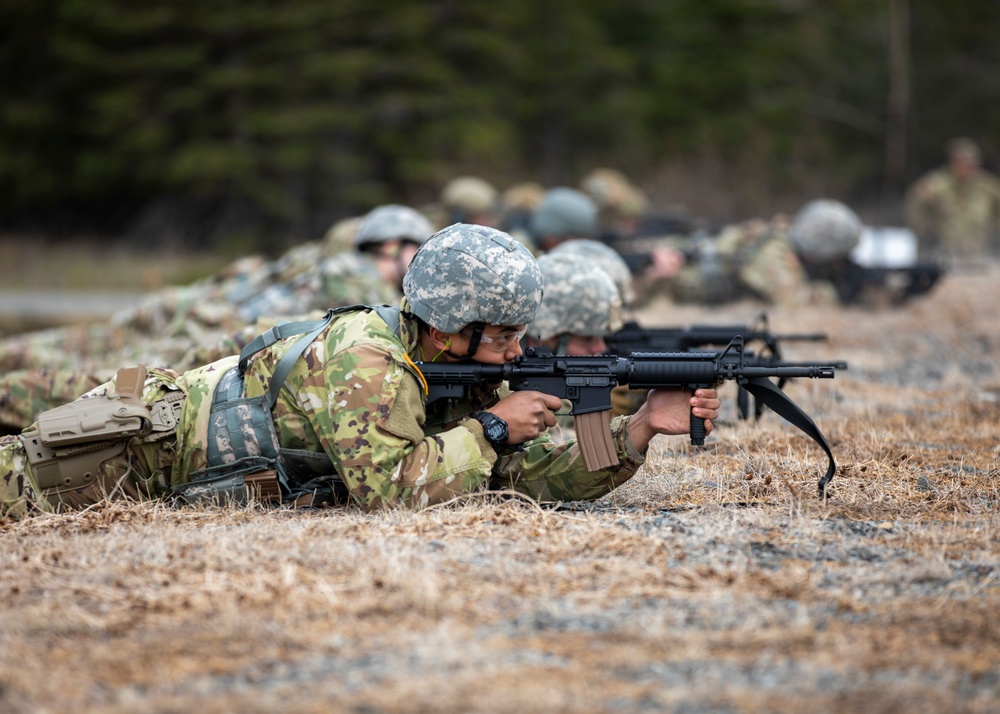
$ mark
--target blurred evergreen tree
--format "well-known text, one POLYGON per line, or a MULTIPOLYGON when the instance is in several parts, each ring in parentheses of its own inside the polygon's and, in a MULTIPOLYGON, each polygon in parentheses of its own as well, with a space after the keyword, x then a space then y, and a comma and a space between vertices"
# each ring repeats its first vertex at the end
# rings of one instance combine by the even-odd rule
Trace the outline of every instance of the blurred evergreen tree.
MULTIPOLYGON (((389 201, 424 203, 457 173, 476 173, 501 185, 526 178, 570 185, 594 165, 614 165, 641 178, 678 159, 714 161, 718 169, 700 192, 719 194, 718 210, 760 213, 786 197, 831 193, 848 199, 878 190, 886 146, 888 77, 888 3, 865 0, 571 0, 484 2, 449 0, 297 0, 217 0, 208 4, 189 0, 0 0, 0 221, 8 228, 105 230, 124 234, 131 240, 221 244, 227 241, 296 240, 318 236, 334 219, 389 201)), ((912 64, 911 174, 940 161, 942 143, 953 134, 971 134, 995 157, 1000 147, 991 132, 997 124, 1000 6, 985 0, 954 0, 945 6, 926 0, 910 0, 912 64)))

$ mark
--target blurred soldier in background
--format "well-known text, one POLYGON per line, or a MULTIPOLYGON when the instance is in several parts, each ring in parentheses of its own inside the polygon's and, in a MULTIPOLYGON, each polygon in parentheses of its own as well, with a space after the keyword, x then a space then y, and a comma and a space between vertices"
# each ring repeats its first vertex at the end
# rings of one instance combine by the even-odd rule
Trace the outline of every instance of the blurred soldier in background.
MULTIPOLYGON (((554 257, 571 255, 583 257, 591 265, 598 266, 610 277, 616 288, 620 299, 620 319, 608 318, 608 329, 603 332, 602 337, 618 330, 623 323, 632 319, 630 309, 637 303, 637 292, 635 285, 639 285, 638 291, 646 292, 650 289, 643 279, 635 277, 622 257, 611 247, 597 240, 580 239, 563 242, 547 255, 554 257)), ((646 392, 642 390, 633 390, 617 385, 612 391, 612 416, 632 414, 644 403, 646 392)), ((592 330, 598 325, 602 325, 607 311, 601 301, 594 301, 589 315, 592 322, 592 330)), ((606 352, 608 346, 602 342, 592 341, 590 346, 606 352)), ((548 296, 547 292, 543 304, 544 309, 548 296)), ((600 283, 599 279, 593 279, 594 284, 600 283)))
POLYGON ((539 255, 539 250, 531 234, 531 218, 545 194, 545 188, 540 184, 530 181, 517 184, 504 191, 501 195, 499 212, 500 216, 498 228, 511 235, 521 242, 535 255, 539 255))
POLYGON ((108 498, 145 499, 170 496, 181 502, 261 502, 316 505, 351 500, 366 510, 395 506, 420 508, 484 489, 507 488, 541 501, 598 499, 631 478, 644 461, 648 446, 655 434, 688 434, 691 414, 710 420, 718 416, 717 390, 653 390, 639 413, 611 421, 616 466, 588 472, 578 442, 553 443, 545 429, 554 425, 560 399, 540 392, 487 388, 472 390, 463 398, 428 404, 417 361, 476 361, 498 365, 512 360, 521 352, 519 340, 536 316, 542 296, 542 277, 535 258, 509 235, 487 227, 456 224, 436 234, 418 251, 407 274, 399 307, 348 309, 312 324, 290 326, 287 333, 265 334, 247 353, 180 374, 170 370, 135 368, 119 370, 114 379, 46 417, 22 435, 0 438, 0 512, 7 517, 23 517, 33 512, 84 507, 108 498))
POLYGON ((592 239, 578 239, 563 242, 551 250, 549 255, 575 255, 583 257, 594 265, 599 267, 610 276, 619 293, 623 309, 628 310, 636 300, 636 292, 634 286, 635 279, 626 262, 614 249, 602 242, 592 239))
POLYGON ((241 259, 216 275, 185 286, 171 287, 144 297, 139 304, 116 313, 107 323, 57 328, 0 339, 0 371, 69 367, 75 371, 94 372, 123 360, 182 368, 182 358, 195 346, 206 347, 265 316, 299 315, 314 310, 356 303, 375 304, 397 301, 408 260, 434 229, 428 220, 412 208, 391 204, 372 210, 356 229, 356 221, 339 222, 322 241, 313 241, 294 248, 272 263, 255 258, 241 259), (352 250, 343 250, 343 244, 349 240, 352 250))
POLYGON ((581 182, 580 187, 594 202, 598 210, 598 236, 600 240, 610 244, 636 237, 641 231, 641 220, 648 207, 648 200, 645 194, 619 171, 611 168, 598 168, 587 174, 581 182))
POLYGON ((191 305, 183 319, 175 302, 173 319, 166 325, 146 319, 149 315, 166 314, 163 302, 152 298, 145 303, 159 309, 121 314, 116 324, 51 330, 0 340, 0 363, 6 367, 0 379, 0 431, 18 431, 32 422, 39 412, 67 402, 82 393, 81 384, 98 384, 110 378, 106 366, 125 359, 184 370, 236 353, 257 334, 292 316, 354 304, 395 304, 401 295, 403 277, 413 255, 434 230, 427 218, 412 208, 393 204, 372 209, 354 230, 353 223, 342 226, 356 250, 338 250, 335 246, 348 239, 343 235, 329 235, 326 240, 309 245, 308 251, 300 247, 278 261, 270 268, 275 277, 288 279, 261 286, 259 293, 240 297, 223 282, 218 285, 191 285, 184 304, 191 305), (309 265, 301 259, 308 253, 317 261, 309 265), (203 317, 207 314, 216 316, 210 328, 203 317), (324 259, 320 256, 324 248, 335 254, 324 259), (78 344, 85 349, 79 352, 72 350, 78 344), (76 334, 86 337, 78 343, 76 334))
POLYGON ((473 176, 461 176, 453 179, 444 186, 440 199, 444 214, 441 227, 457 223, 463 223, 493 226, 498 224, 498 191, 493 185, 481 178, 473 176))
POLYGON ((755 299, 771 304, 791 304, 802 299, 807 292, 808 279, 788 240, 788 220, 782 215, 777 215, 769 221, 749 220, 725 228, 714 238, 694 234, 682 249, 687 263, 675 276, 660 283, 676 302, 686 303, 718 304, 741 299, 755 299))
POLYGON ((606 353, 607 347, 603 337, 620 328, 622 323, 622 300, 617 287, 608 273, 598 264, 581 255, 566 251, 555 251, 538 258, 538 264, 542 275, 544 290, 542 302, 534 321, 528 326, 523 343, 526 347, 541 346, 550 348, 554 354, 577 355, 592 355, 606 353))
MULTIPOLYGON (((854 211, 839 201, 828 199, 810 201, 796 213, 788 232, 789 241, 809 281, 809 298, 813 303, 832 304, 854 302, 863 286, 858 283, 860 274, 858 267, 851 258, 851 252, 860 242, 862 222, 854 211)), ((783 287, 790 292, 798 287, 789 279, 783 287)))
POLYGON ((318 290, 294 312, 280 312, 272 310, 258 315, 278 315, 301 314, 309 311, 354 304, 396 304, 401 294, 403 279, 409 264, 418 249, 435 230, 429 219, 413 208, 396 204, 378 206, 363 217, 354 238, 355 252, 343 252, 324 261, 319 270, 321 285, 314 285, 318 290))
POLYGON ((1000 254, 1000 179, 981 168, 981 153, 977 144, 969 138, 950 140, 946 148, 948 162, 946 166, 932 171, 917 180, 907 192, 904 208, 907 224, 919 236, 920 252, 923 256, 968 259, 972 260, 1000 254))
MULTIPOLYGON (((600 264, 580 253, 558 249, 538 258, 538 265, 542 275, 544 290, 543 298, 535 319, 528 327, 522 342, 524 347, 544 347, 559 355, 595 355, 608 353, 604 337, 622 327, 622 299, 616 284, 600 264)), ((569 415, 570 403, 564 402, 563 408, 557 416, 557 426, 550 431, 555 442, 574 437, 573 417, 569 415)))
POLYGON ((596 238, 598 230, 597 208, 591 199, 580 191, 566 187, 555 187, 545 193, 531 217, 530 226, 532 236, 541 251, 550 251, 562 242, 573 239, 596 238))

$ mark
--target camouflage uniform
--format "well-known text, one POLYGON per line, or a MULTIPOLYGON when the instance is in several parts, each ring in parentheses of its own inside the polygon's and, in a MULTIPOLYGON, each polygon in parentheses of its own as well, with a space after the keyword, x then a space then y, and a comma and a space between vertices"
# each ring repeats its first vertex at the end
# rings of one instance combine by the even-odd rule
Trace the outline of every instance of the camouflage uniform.
MULTIPOLYGON (((124 361, 174 366, 194 345, 211 346, 218 340, 266 315, 299 315, 312 310, 361 303, 374 304, 398 302, 399 286, 386 285, 370 257, 356 250, 372 240, 359 240, 360 221, 351 219, 337 223, 322 241, 312 241, 296 246, 272 262, 255 255, 235 261, 215 275, 187 285, 165 288, 114 314, 107 323, 53 329, 0 339, 0 371, 62 367, 94 371, 124 361), (349 251, 343 242, 350 241, 349 251)), ((419 244, 434 230, 428 220, 423 219, 421 238, 408 238, 419 244)), ((418 222, 413 218, 406 228, 415 230, 418 222)), ((394 206, 398 213, 414 209, 394 206)))
POLYGON ((88 374, 69 369, 16 370, 0 375, 0 433, 18 433, 33 422, 41 412, 72 400, 106 381, 109 375, 88 374))
POLYGON ((746 298, 751 298, 774 304, 794 304, 808 293, 808 279, 789 241, 787 233, 787 220, 782 216, 777 216, 768 222, 753 220, 725 228, 716 238, 701 240, 693 251, 696 259, 688 262, 675 277, 665 281, 665 287, 676 302, 715 304, 746 298))
MULTIPOLYGON (((534 316, 541 294, 537 265, 529 253, 508 235, 486 228, 455 225, 437 234, 432 250, 419 252, 405 281, 398 334, 374 311, 363 309, 341 313, 310 343, 285 380, 271 414, 280 447, 326 455, 356 502, 366 509, 394 505, 418 508, 485 488, 511 488, 542 501, 599 498, 631 477, 644 460, 627 438, 628 418, 613 421, 613 439, 621 464, 603 471, 587 473, 576 441, 557 445, 546 435, 524 445, 523 451, 493 450, 472 413, 496 403, 506 392, 485 389, 455 402, 436 402, 429 411, 414 359, 421 358, 417 317, 449 333, 491 317, 491 324, 524 324, 523 317, 534 316), (492 267, 502 263, 523 267, 499 272, 492 267), (411 277, 419 268, 420 280, 411 277)), ((17 437, 0 438, 0 499, 8 516, 24 516, 33 509, 52 510, 63 504, 79 507, 103 497, 156 498, 190 482, 192 474, 206 467, 211 399, 219 380, 239 359, 232 357, 180 375, 168 370, 151 370, 141 392, 144 404, 185 396, 176 430, 152 439, 132 439, 121 453, 102 462, 91 485, 70 491, 42 490, 26 458, 25 447, 17 437)), ((249 360, 245 383, 248 398, 266 394, 280 358, 298 342, 293 336, 268 347, 249 360)), ((97 388, 84 398, 93 398, 115 387, 113 382, 97 388)))
POLYGON ((908 190, 905 201, 905 213, 908 224, 919 237, 921 254, 941 253, 949 257, 974 259, 997 254, 1000 250, 1000 179, 984 170, 977 170, 973 175, 960 179, 948 168, 942 168, 924 175, 908 190))

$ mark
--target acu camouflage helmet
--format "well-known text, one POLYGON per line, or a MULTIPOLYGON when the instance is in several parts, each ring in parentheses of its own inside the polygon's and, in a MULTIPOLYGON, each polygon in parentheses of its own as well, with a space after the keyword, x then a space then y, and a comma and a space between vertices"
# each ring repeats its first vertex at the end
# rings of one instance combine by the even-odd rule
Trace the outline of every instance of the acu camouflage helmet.
POLYGON ((455 333, 472 323, 509 326, 529 324, 534 320, 543 294, 542 276, 537 262, 525 246, 506 233, 486 226, 456 223, 432 235, 415 255, 404 278, 403 289, 412 313, 430 325, 447 333, 455 333))
POLYGON ((563 251, 550 253, 537 259, 544 283, 544 298, 534 322, 529 326, 527 334, 545 341, 561 335, 580 335, 590 337, 603 337, 621 327, 621 312, 622 304, 618 289, 608 274, 597 264, 578 254, 563 251))
POLYGON ((859 242, 862 229, 861 219, 848 207, 839 201, 824 199, 808 203, 795 215, 789 230, 789 239, 797 254, 808 260, 819 261, 828 261, 846 257, 859 242))
POLYGON ((419 244, 424 243, 434 231, 432 224, 425 216, 413 208, 396 204, 390 204, 377 207, 364 216, 355 236, 355 245, 360 246, 397 240, 406 240, 419 244))
POLYGON ((548 190, 532 216, 531 228, 534 235, 540 237, 569 238, 588 238, 596 235, 598 227, 596 206, 591 199, 581 192, 571 188, 559 187, 548 190))
POLYGON ((606 244, 594 239, 579 239, 561 242, 550 253, 564 253, 582 256, 592 263, 601 267, 612 279, 620 294, 622 302, 626 307, 634 302, 636 297, 633 285, 633 276, 627 264, 618 252, 606 244))

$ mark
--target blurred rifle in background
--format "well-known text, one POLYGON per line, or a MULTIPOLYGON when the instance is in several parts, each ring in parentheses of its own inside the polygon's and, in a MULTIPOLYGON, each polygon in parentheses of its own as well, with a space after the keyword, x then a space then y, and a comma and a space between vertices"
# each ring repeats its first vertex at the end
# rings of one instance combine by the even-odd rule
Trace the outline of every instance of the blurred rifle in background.
MULTIPOLYGON (((787 361, 783 359, 781 344, 785 342, 816 342, 828 340, 828 334, 820 332, 776 334, 771 331, 767 314, 763 312, 748 323, 740 325, 694 325, 690 327, 676 327, 654 328, 644 327, 633 321, 627 323, 619 330, 604 338, 610 353, 620 355, 649 352, 664 352, 673 353, 697 351, 710 347, 726 346, 739 336, 746 346, 761 344, 760 354, 747 349, 743 355, 747 363, 760 367, 805 367, 815 363, 807 361, 787 361)), ((748 418, 750 411, 748 393, 741 388, 737 396, 737 407, 741 419, 748 418)), ((841 360, 824 360, 823 364, 839 369, 848 369, 848 362, 841 360)), ((753 409, 755 418, 759 418, 763 411, 764 405, 758 401, 753 409)), ((783 388, 788 378, 778 378, 778 389, 783 388)))

